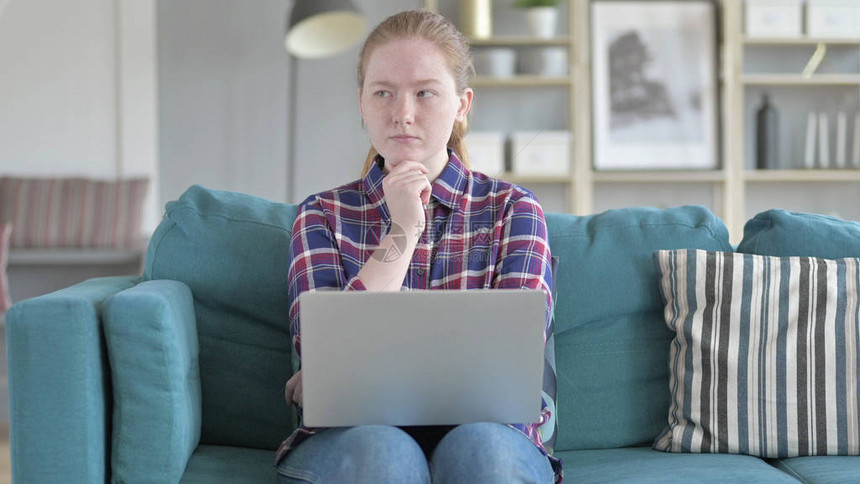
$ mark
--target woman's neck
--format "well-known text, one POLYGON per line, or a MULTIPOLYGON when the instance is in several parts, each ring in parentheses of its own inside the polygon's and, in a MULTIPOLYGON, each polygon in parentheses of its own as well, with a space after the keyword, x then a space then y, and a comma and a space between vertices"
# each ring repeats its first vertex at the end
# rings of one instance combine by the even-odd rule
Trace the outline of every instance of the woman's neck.
POLYGON ((447 148, 438 155, 432 158, 426 165, 428 169, 427 178, 432 185, 441 174, 449 160, 447 148))

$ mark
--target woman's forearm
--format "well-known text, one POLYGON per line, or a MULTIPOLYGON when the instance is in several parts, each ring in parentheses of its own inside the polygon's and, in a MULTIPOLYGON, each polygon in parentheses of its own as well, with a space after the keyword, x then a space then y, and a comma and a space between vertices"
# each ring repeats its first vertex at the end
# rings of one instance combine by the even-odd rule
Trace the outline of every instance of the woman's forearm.
POLYGON ((395 238, 388 234, 383 238, 378 247, 359 272, 358 276, 367 291, 373 292, 394 291, 400 291, 417 244, 417 238, 408 233, 404 238, 402 234, 395 238), (407 241, 404 246, 403 240, 407 241))

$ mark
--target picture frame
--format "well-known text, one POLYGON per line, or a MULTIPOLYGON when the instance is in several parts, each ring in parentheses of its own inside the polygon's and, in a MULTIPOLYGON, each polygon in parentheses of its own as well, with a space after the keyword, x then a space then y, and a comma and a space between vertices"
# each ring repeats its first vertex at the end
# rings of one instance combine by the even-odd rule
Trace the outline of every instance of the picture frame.
POLYGON ((592 123, 594 148, 593 161, 595 170, 710 170, 718 168, 719 153, 718 8, 715 0, 597 0, 591 5, 592 29, 592 123))

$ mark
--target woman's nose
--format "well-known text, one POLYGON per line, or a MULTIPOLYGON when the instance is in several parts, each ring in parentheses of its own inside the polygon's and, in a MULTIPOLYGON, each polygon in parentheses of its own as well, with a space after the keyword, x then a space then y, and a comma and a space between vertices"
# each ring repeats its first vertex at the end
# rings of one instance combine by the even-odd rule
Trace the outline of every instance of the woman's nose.
POLYGON ((400 96, 395 105, 393 116, 393 120, 395 124, 410 125, 414 122, 414 100, 409 96, 400 96))

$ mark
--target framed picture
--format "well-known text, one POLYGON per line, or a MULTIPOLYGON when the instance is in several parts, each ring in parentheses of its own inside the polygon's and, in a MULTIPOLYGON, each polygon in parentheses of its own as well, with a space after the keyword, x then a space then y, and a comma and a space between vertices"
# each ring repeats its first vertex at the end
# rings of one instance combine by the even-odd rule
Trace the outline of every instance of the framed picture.
POLYGON ((592 64, 594 165, 597 170, 716 169, 719 157, 717 6, 714 0, 640 1, 599 0, 592 3, 592 64))

